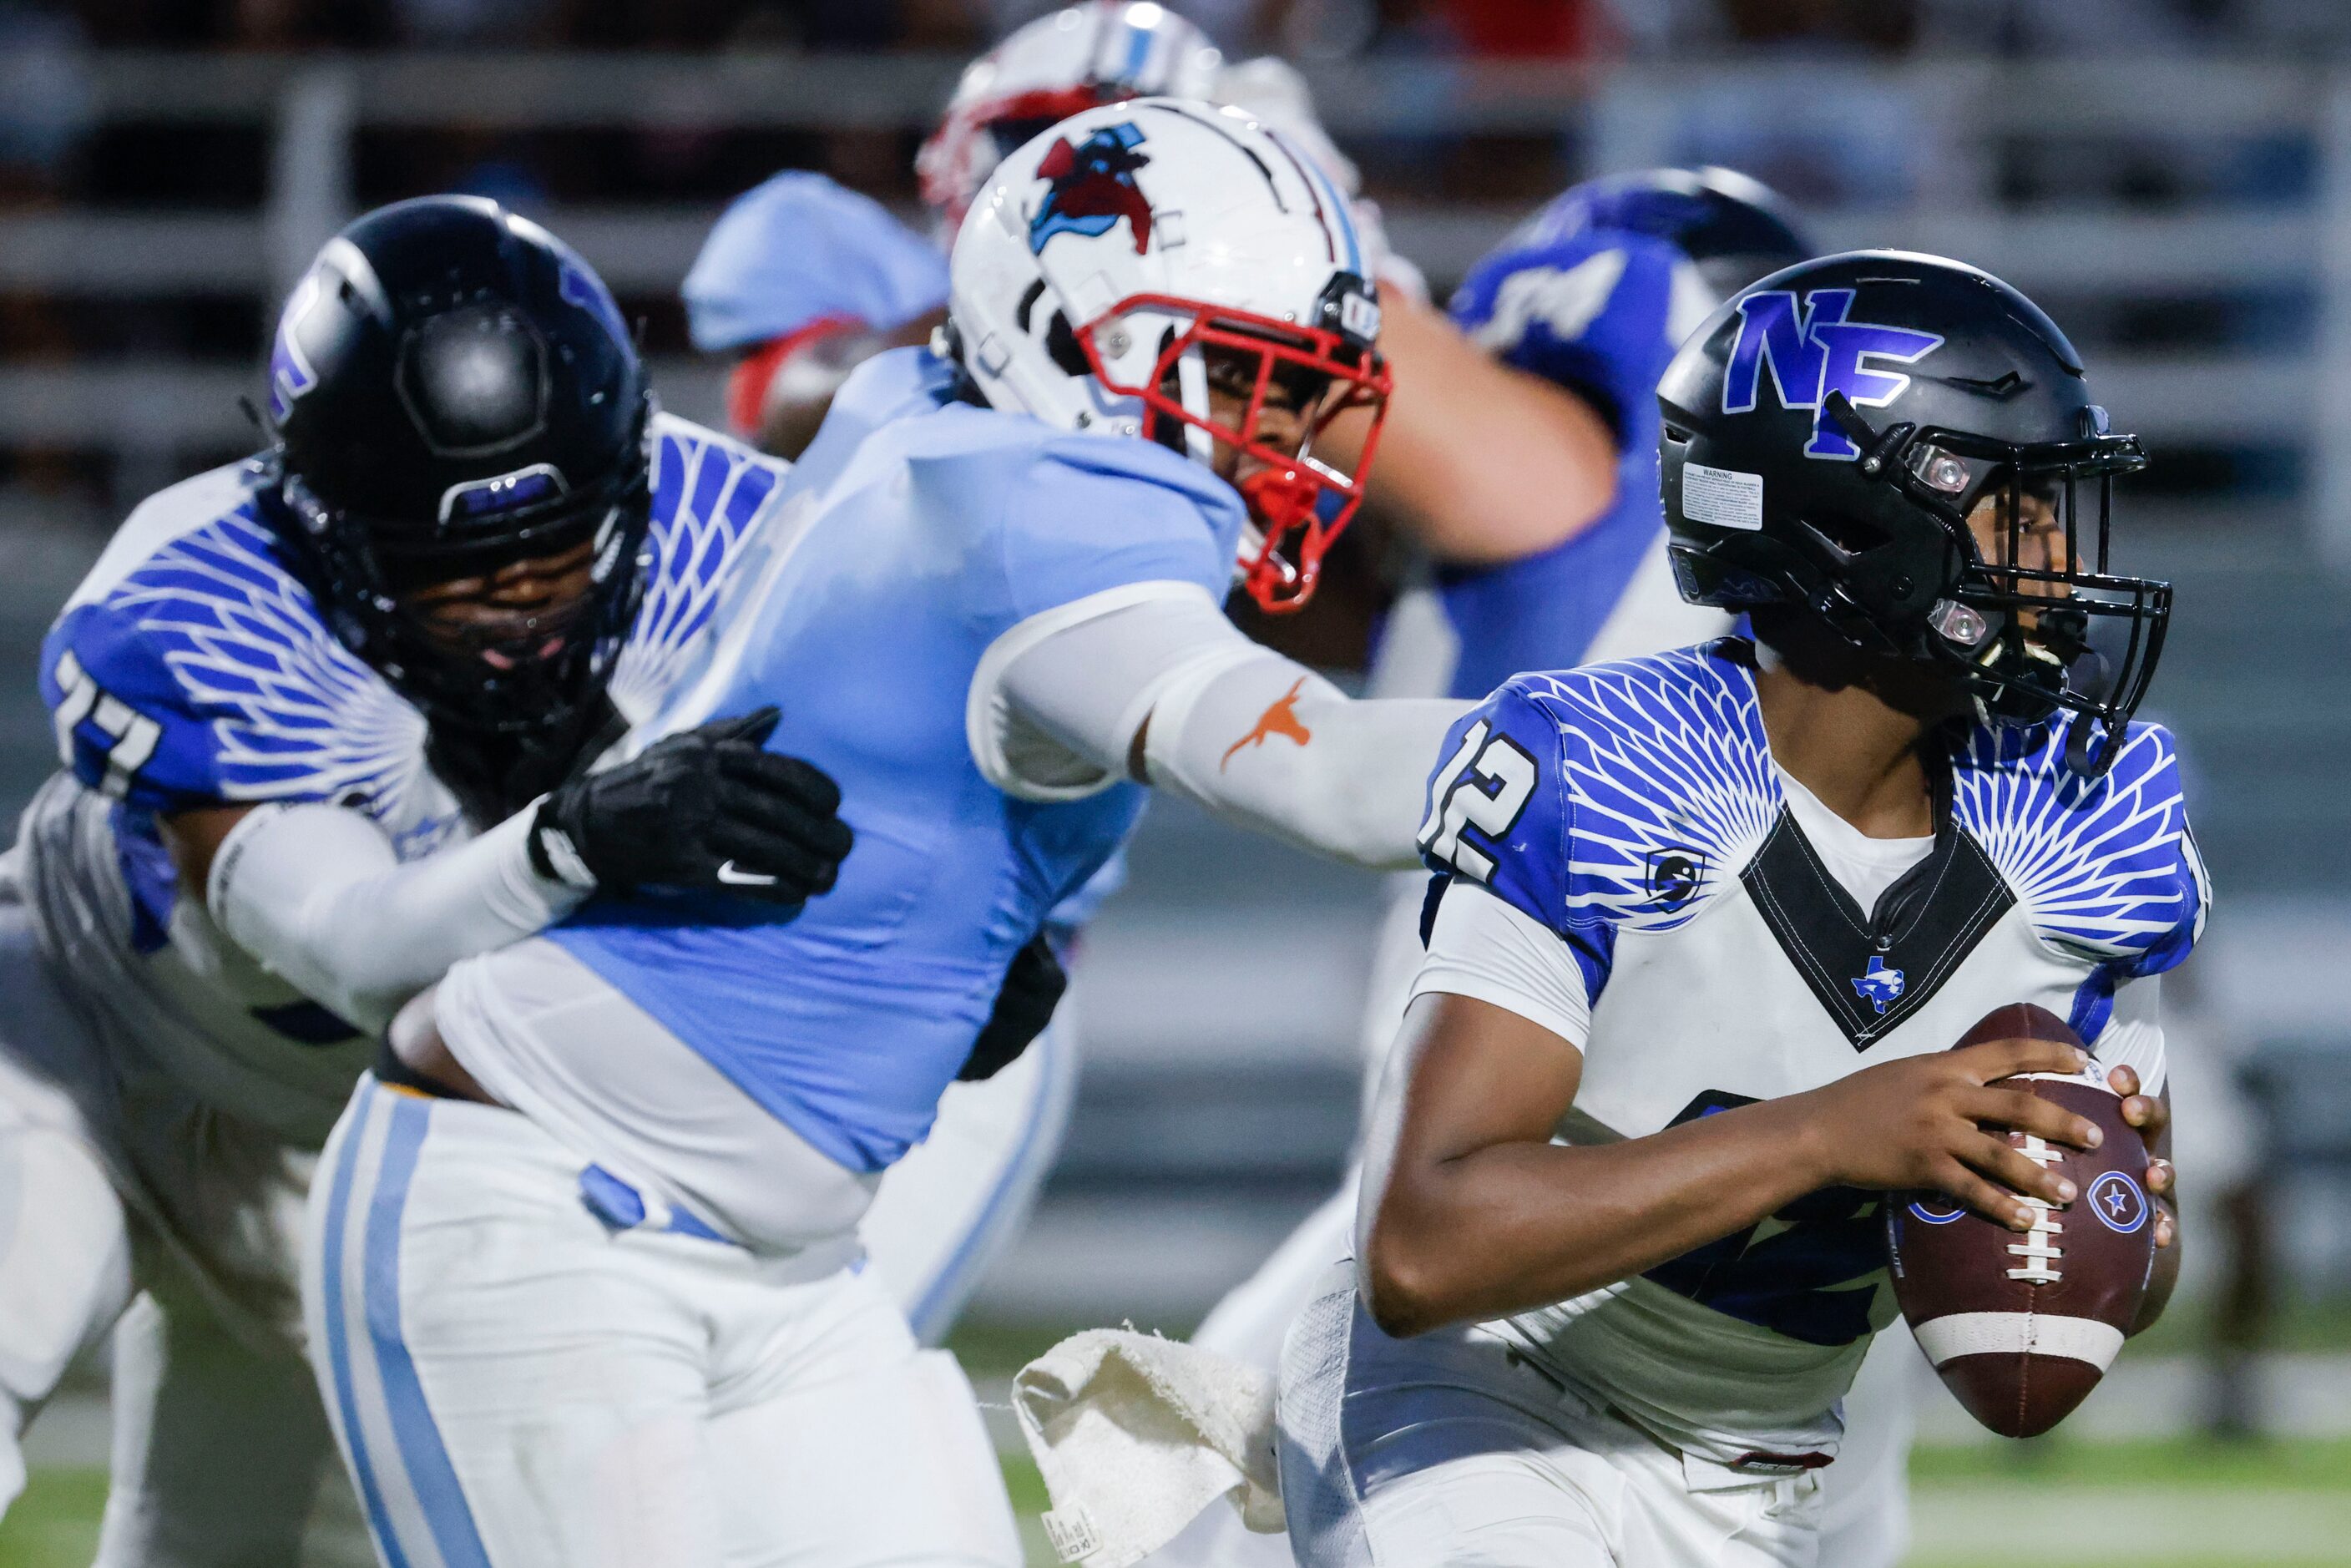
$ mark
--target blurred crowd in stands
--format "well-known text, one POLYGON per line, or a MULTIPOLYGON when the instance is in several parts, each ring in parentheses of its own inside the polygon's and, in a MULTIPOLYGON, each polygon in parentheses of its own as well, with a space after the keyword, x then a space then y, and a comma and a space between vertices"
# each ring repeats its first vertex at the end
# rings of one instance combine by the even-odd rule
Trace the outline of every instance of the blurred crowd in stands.
MULTIPOLYGON (((0 204, 60 194, 141 204, 243 204, 246 191, 217 189, 177 157, 95 158, 111 168, 89 176, 96 122, 90 57, 104 49, 204 49, 278 53, 324 49, 835 50, 969 53, 1062 0, 0 0, 0 204)), ((1308 65, 1353 58, 1575 61, 1723 57, 1829 70, 1923 55, 2073 58, 2223 53, 2304 60, 2351 52, 2351 4, 2344 0, 1169 0, 1236 55, 1274 52, 1308 65)), ((1893 201, 1912 193, 1900 152, 1870 145, 1900 135, 1898 103, 1884 106, 1896 123, 1853 101, 1837 104, 1834 131, 1852 155, 1812 182, 1798 169, 1792 195, 1893 201)), ((481 164, 497 194, 530 194, 496 187, 496 165, 547 162, 497 153, 448 168, 387 171, 393 184, 449 178, 481 164)), ((716 194, 737 171, 701 161, 715 187, 660 191, 680 200, 716 194)), ((1776 100, 1768 118, 1804 119, 1813 110, 1765 82, 1776 100)), ((1724 100, 1710 118, 1752 124, 1760 105, 1724 100)), ((559 201, 610 194, 568 189, 558 167, 545 193, 559 201)), ((1708 145, 1689 152, 1718 158, 1745 150, 1708 145)), ((1443 189, 1461 192, 1448 169, 1443 189)))
MULTIPOLYGON (((1981 52, 2072 50, 2126 53, 2232 44, 2295 48, 2351 38, 2351 16, 2341 0, 1172 0, 1228 47, 1312 57, 1403 50, 1550 58, 1751 45, 1862 53, 1954 46, 1981 52)), ((1054 0, 6 0, 0 43, 64 39, 106 47, 217 47, 269 49, 312 47, 807 47, 811 49, 973 48, 1050 7, 1054 0)))
MULTIPOLYGON (((1934 68, 1890 74, 1868 68, 1919 59, 2242 57, 2295 62, 2351 58, 2351 0, 1167 0, 1237 57, 1277 52, 1308 68, 1368 59, 1407 88, 1395 131, 1342 132, 1371 193, 1395 211, 1475 208, 1495 224, 1611 161, 1731 163, 1759 175, 1813 210, 1907 211, 2087 201, 2131 206, 2308 203, 2316 188, 2317 152, 2309 133, 2045 139, 1995 133, 1971 162, 1950 152, 1963 137, 1934 68), (1692 59, 1768 66, 1729 74, 1651 72, 1635 92, 1577 92, 1554 123, 1464 133, 1436 129, 1464 60, 1571 64, 1692 59)), ((32 212, 66 223, 97 214, 250 216, 265 211, 277 182, 277 99, 256 91, 250 118, 158 109, 109 71, 110 51, 206 51, 225 59, 395 51, 492 55, 513 50, 664 52, 898 51, 946 89, 950 62, 1065 0, 0 0, 0 225, 32 212)), ((813 168, 903 206, 914 202, 913 154, 925 126, 573 123, 548 130, 469 122, 460 106, 444 124, 359 125, 348 146, 348 200, 362 206, 430 190, 473 191, 545 215, 583 209, 700 216, 781 167, 813 168)), ((52 267, 36 283, 0 267, 0 373, 65 362, 248 363, 271 316, 266 287, 78 287, 52 267)), ((2211 300, 2067 299, 2088 340, 2259 346, 2307 322, 2301 293, 2242 288, 2211 300)), ((668 290, 627 298, 656 354, 684 349, 675 298, 668 290)), ((72 468, 85 487, 120 492, 156 476, 89 452, 72 468)), ((0 493, 54 454, 0 443, 0 493)))

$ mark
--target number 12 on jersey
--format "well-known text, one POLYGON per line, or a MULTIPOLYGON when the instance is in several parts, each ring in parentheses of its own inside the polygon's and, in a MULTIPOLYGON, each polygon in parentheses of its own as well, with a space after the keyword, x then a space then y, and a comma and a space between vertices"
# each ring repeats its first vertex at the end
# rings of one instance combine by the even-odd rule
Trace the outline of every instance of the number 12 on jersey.
POLYGON ((1508 736, 1494 733, 1488 720, 1480 719, 1465 730, 1458 747, 1437 773, 1430 787, 1427 810, 1416 838, 1424 855, 1478 883, 1489 883, 1496 868, 1492 857, 1461 837, 1465 828, 1474 827, 1492 841, 1500 841, 1515 825, 1531 796, 1538 774, 1534 758, 1508 736))

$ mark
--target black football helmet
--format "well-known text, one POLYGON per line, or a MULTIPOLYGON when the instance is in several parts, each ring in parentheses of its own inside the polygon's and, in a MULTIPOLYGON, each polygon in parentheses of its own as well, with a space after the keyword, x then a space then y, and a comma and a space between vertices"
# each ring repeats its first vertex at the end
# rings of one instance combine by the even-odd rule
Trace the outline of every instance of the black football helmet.
POLYGON ((284 308, 269 361, 269 414, 281 514, 333 632, 424 715, 436 740, 487 760, 580 731, 609 708, 603 693, 641 596, 649 519, 647 423, 653 405, 639 357, 610 291, 581 259, 545 230, 483 198, 439 196, 401 202, 363 215, 327 244, 284 308), (593 542, 589 592, 514 630, 455 647, 402 602, 416 589, 489 574, 516 560, 559 555, 593 542))
POLYGON ((2045 314, 2007 284, 1959 262, 1896 252, 1856 252, 1808 262, 1765 277, 1725 305, 1678 353, 1661 382, 1661 487, 1677 579, 1685 600, 1735 610, 1787 605, 1818 619, 1853 649, 1945 667, 1966 685, 1985 721, 2030 726, 2072 711, 2065 758, 2077 773, 2102 773, 2155 672, 2170 612, 2169 584, 2110 571, 2111 482, 2147 464, 2138 438, 2112 433, 2073 347, 2045 314), (1996 549, 1981 549, 1970 518, 1990 525, 1996 549))

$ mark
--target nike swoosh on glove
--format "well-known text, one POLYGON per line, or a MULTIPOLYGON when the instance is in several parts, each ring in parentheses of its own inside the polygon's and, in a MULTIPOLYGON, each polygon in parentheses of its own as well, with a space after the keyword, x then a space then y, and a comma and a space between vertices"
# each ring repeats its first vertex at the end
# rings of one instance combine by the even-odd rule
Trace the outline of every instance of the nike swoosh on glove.
POLYGON ((1014 956, 987 1025, 982 1030, 968 1058, 957 1074, 958 1081, 970 1082, 989 1079, 1019 1057, 1046 1028, 1067 987, 1067 976, 1045 938, 1040 935, 1014 956))
POLYGON ((796 905, 831 888, 854 837, 839 817, 840 790, 831 778, 804 760, 768 752, 763 746, 778 723, 778 709, 771 706, 665 737, 629 761, 569 780, 540 801, 528 841, 532 863, 541 875, 600 892, 624 894, 654 887, 715 892, 780 905, 796 905))

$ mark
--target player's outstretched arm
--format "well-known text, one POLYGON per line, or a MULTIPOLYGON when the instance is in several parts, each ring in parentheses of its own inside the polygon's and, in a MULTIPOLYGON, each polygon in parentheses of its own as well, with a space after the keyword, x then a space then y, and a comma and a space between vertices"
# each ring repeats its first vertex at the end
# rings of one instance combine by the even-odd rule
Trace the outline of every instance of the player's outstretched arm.
POLYGON ((626 893, 641 886, 688 887, 790 904, 828 889, 852 842, 831 780, 807 764, 761 749, 776 714, 768 709, 665 738, 632 760, 574 779, 475 839, 403 863, 381 829, 360 811, 319 802, 199 808, 162 819, 183 880, 236 944, 304 993, 363 1031, 381 1031, 405 999, 439 979, 452 964, 537 934, 598 891, 626 893))
POLYGON ((1395 382, 1372 479, 1372 493, 1391 517, 1431 553, 1448 561, 1478 566, 1516 559, 1552 548, 1585 529, 1607 511, 1615 497, 1618 455, 1615 433, 1591 403, 1565 390, 1500 361, 1474 343, 1437 309, 1383 290, 1381 350, 1395 369, 1395 382))
POLYGON ((1127 590, 1099 597, 1120 607, 1086 618, 1084 602, 1067 608, 1076 619, 1020 651, 998 674, 994 690, 1013 712, 1110 777, 1126 776, 1182 795, 1223 818, 1327 856, 1377 869, 1405 869, 1419 863, 1414 837, 1425 803, 1421 759, 1436 753, 1449 727, 1469 706, 1454 700, 1354 700, 1306 667, 1249 641, 1200 590, 1170 582, 1165 592, 1123 603, 1127 590))
POLYGON ((1371 1128, 1359 1221, 1358 1289, 1380 1326, 1400 1335, 1530 1310, 1613 1284, 1752 1224, 1805 1194, 1831 1186, 1938 1189, 2018 1229, 2032 1223, 2016 1193, 2070 1202, 2071 1186, 1984 1129, 2011 1126, 2076 1146, 2091 1146, 2097 1129, 2044 1099, 1995 1083, 2020 1071, 2076 1072, 2085 1059, 2071 1046, 2013 1040, 1881 1064, 1809 1093, 1736 1108, 1614 1145, 1567 1147, 1549 1141, 1581 1082, 1582 1053, 1573 1043, 1510 1009, 1471 997, 1432 993, 1416 999, 1371 1128))

